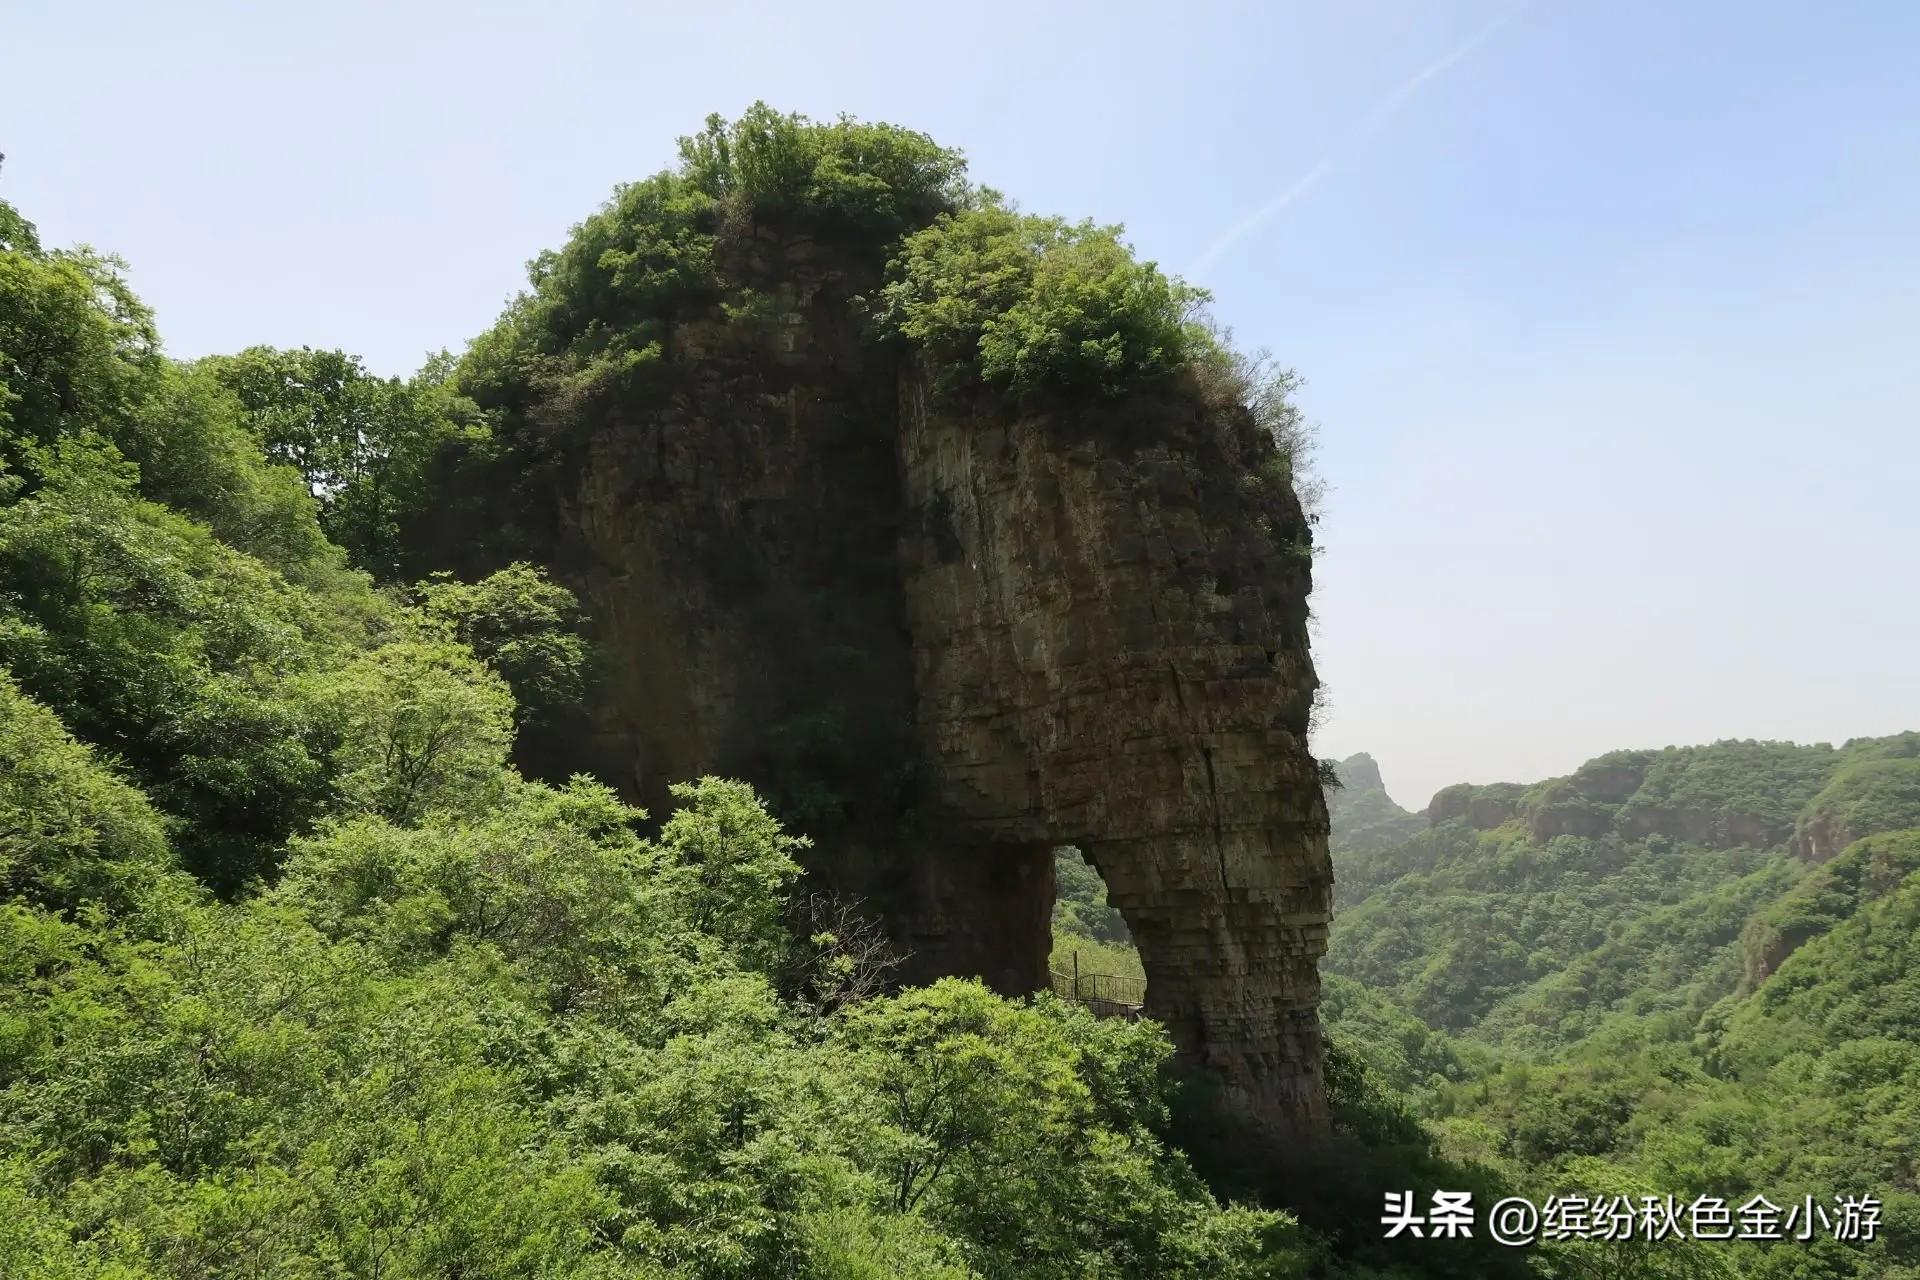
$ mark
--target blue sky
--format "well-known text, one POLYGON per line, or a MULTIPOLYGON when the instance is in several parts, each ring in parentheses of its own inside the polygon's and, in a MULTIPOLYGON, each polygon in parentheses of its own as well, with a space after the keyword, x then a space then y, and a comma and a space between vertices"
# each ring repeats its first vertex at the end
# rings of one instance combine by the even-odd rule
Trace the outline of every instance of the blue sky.
POLYGON ((0 19, 0 189, 55 242, 87 241, 125 254, 176 355, 267 344, 342 346, 395 373, 482 330, 521 281, 522 264, 624 181, 668 163, 675 137, 761 97, 782 109, 896 120, 966 150, 975 176, 1035 210, 1125 222, 1142 253, 1214 290, 1221 319, 1301 372, 1331 485, 1318 572, 1316 654, 1331 694, 1319 749, 1374 752, 1395 795, 1415 808, 1445 782, 1545 777, 1606 749, 1753 736, 1829 741, 1920 725, 1920 7, 1902 3, 1398 2, 1319 4, 622 5, 575 3, 97 4, 14 0, 0 19))

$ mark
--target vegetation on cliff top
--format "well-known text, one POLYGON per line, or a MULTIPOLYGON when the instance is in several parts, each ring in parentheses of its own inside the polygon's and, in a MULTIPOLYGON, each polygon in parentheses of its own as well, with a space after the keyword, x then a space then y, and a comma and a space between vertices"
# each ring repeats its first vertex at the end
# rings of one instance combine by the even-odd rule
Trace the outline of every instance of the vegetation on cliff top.
POLYGON ((1138 261, 1120 238, 1122 229, 1021 214, 984 192, 970 209, 941 215, 932 225, 907 236, 891 266, 879 316, 883 331, 908 339, 927 352, 932 367, 1017 393, 1061 392, 1112 395, 1186 367, 1210 336, 1196 321, 1206 293, 1162 274, 1154 264, 1138 261))
POLYGON ((996 192, 967 183, 963 156, 909 129, 848 119, 820 123, 757 104, 734 122, 711 116, 702 132, 681 140, 678 166, 623 186, 556 251, 543 252, 529 264, 530 286, 460 360, 457 385, 498 419, 508 439, 548 445, 589 428, 607 405, 643 403, 673 386, 675 330, 691 321, 722 319, 745 331, 766 321, 779 283, 754 270, 751 248, 762 235, 816 241, 846 273, 848 318, 878 341, 900 341, 925 353, 941 387, 1048 400, 1101 398, 1187 376, 1211 408, 1243 410, 1276 442, 1282 481, 1304 473, 1312 434, 1288 399, 1298 380, 1266 358, 1242 356, 1204 316, 1205 293, 1136 258, 1119 228, 1019 213, 996 192))
POLYGON ((578 226, 564 249, 541 254, 530 266, 532 288, 468 357, 462 374, 485 400, 511 383, 526 382, 580 394, 632 383, 657 361, 674 322, 721 303, 746 304, 741 292, 770 282, 745 279, 729 260, 728 243, 768 230, 829 240, 851 268, 887 274, 878 315, 881 331, 921 344, 939 363, 968 369, 986 383, 1016 390, 1115 391, 1184 366, 1204 334, 1191 323, 1204 294, 1135 259, 1115 228, 1018 215, 995 194, 968 185, 962 156, 909 129, 854 121, 816 122, 757 104, 735 122, 711 116, 703 132, 681 140, 679 166, 620 188, 604 208, 578 226))

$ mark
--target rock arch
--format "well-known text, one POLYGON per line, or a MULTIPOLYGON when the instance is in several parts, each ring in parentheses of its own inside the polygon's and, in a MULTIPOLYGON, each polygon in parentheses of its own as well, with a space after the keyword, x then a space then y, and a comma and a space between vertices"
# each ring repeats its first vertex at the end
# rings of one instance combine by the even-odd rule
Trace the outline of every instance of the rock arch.
MULTIPOLYGON (((1324 802, 1305 736, 1315 684, 1306 644, 1307 561, 1287 544, 1305 529, 1291 494, 1252 503, 1237 482, 1248 465, 1202 423, 1160 419, 1153 442, 1131 447, 1047 418, 1000 419, 939 412, 923 387, 908 382, 902 414, 901 467, 908 510, 922 515, 901 550, 921 746, 935 766, 951 842, 940 858, 972 864, 1009 887, 1051 879, 1051 848, 1076 843, 1102 875, 1140 950, 1148 978, 1148 1012, 1167 1025, 1184 1060, 1219 1077, 1229 1108, 1287 1139, 1324 1129, 1316 962, 1325 945, 1331 890, 1324 802)), ((938 967, 983 972, 1016 990, 1041 985, 1044 969, 1021 971, 1023 956, 1044 967, 1046 918, 1021 905, 986 911, 1004 924, 969 957, 950 935, 930 958, 938 967)))
POLYGON ((958 407, 932 393, 927 376, 850 321, 849 296, 872 283, 809 241, 764 236, 751 245, 776 324, 754 327, 716 315, 680 319, 662 361, 663 393, 603 407, 563 451, 511 454, 455 479, 421 544, 427 563, 483 571, 515 558, 541 558, 582 595, 599 664, 594 691, 576 719, 539 727, 518 750, 525 768, 547 777, 587 769, 658 810, 669 782, 711 771, 751 779, 816 840, 809 868, 828 885, 865 900, 913 954, 913 978, 971 973, 1012 994, 1045 985, 1054 846, 1077 843, 1103 875, 1137 942, 1148 974, 1148 1012, 1166 1022, 1186 1065, 1215 1075, 1235 1116, 1280 1140, 1318 1132, 1327 1124, 1316 1008, 1330 902, 1326 807, 1306 738, 1316 682, 1308 651, 1309 531, 1283 468, 1253 422, 1226 420, 1192 388, 1170 387, 1031 413, 988 402, 958 407))

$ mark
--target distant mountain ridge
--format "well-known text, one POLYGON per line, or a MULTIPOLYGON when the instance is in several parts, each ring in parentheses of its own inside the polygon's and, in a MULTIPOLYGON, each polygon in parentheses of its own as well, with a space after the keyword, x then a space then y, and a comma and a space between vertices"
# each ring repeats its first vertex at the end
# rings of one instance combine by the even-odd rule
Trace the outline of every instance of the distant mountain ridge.
POLYGON ((1787 897, 1811 870, 1868 836, 1920 828, 1920 732, 1830 745, 1728 740, 1702 746, 1607 752, 1566 775, 1534 783, 1460 784, 1440 789, 1421 816, 1409 813, 1386 794, 1375 760, 1362 753, 1337 766, 1343 786, 1329 792, 1338 917, 1325 969, 1382 990, 1434 1026, 1540 1052, 1588 1035, 1608 1016, 1700 1008, 1775 971, 1790 952, 1817 933, 1787 897))
POLYGON ((1327 787, 1326 796, 1332 827, 1332 842, 1350 848, 1381 849, 1407 840, 1426 826, 1421 816, 1403 809, 1386 791, 1377 762, 1364 751, 1341 760, 1334 769, 1339 785, 1327 787))
POLYGON ((1790 841, 1800 857, 1823 862, 1866 834, 1904 828, 1909 817, 1920 816, 1920 732, 1910 731, 1885 737, 1852 739, 1841 746, 1753 740, 1725 740, 1702 746, 1616 751, 1591 759, 1570 774, 1533 783, 1454 784, 1437 791, 1420 815, 1411 814, 1387 796, 1376 761, 1365 752, 1350 756, 1336 767, 1342 785, 1327 793, 1335 840, 1350 847, 1376 847, 1387 832, 1409 831, 1407 820, 1423 817, 1428 828, 1454 822, 1485 832, 1517 821, 1539 842, 1563 835, 1594 837, 1612 831, 1629 837, 1655 835, 1715 847, 1763 847, 1790 841))

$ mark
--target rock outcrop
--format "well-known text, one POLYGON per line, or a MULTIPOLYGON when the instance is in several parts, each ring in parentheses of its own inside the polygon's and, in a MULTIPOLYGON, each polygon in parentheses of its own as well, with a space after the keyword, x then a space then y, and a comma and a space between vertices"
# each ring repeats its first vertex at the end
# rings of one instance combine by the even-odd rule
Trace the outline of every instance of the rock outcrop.
POLYGON ((1325 806, 1305 735, 1316 682, 1307 647, 1308 528, 1264 435, 1180 386, 1039 412, 939 395, 912 356, 868 342, 852 318, 875 273, 798 237, 764 234, 738 245, 728 271, 769 300, 752 322, 714 314, 676 322, 662 358, 664 393, 604 414, 572 455, 543 462, 541 557, 583 595, 602 669, 588 717, 545 735, 531 763, 548 774, 588 767, 655 807, 669 782, 711 771, 749 778, 814 842, 810 867, 819 879, 870 904, 912 955, 912 977, 972 973, 1013 994, 1045 985, 1055 845, 1077 844, 1101 872, 1143 955, 1149 1013, 1168 1025, 1184 1064, 1215 1076, 1234 1115, 1281 1144, 1325 1128, 1315 964, 1325 945, 1331 883, 1325 806))
POLYGON ((1451 785, 1435 793, 1425 811, 1429 826, 1438 826, 1445 822, 1460 821, 1477 830, 1491 830, 1509 821, 1518 813, 1521 800, 1528 788, 1517 784, 1491 784, 1478 786, 1464 783, 1451 785))
POLYGON ((1350 793, 1365 794, 1385 790, 1384 783, 1377 761, 1368 753, 1360 751, 1338 762, 1337 773, 1342 789, 1350 793))
POLYGON ((1331 883, 1325 806, 1304 737, 1315 681, 1306 646, 1307 561, 1297 547, 1303 523, 1289 496, 1262 511, 1231 480, 1256 466, 1200 414, 1173 401, 1153 407, 1151 442, 1126 441, 1144 423, 982 416, 939 409, 923 381, 908 380, 899 437, 906 499, 915 518, 901 555, 922 753, 936 766, 942 823, 970 858, 1030 860, 1063 843, 1077 844, 1100 871, 1143 956, 1149 1013, 1166 1023, 1183 1055, 1218 1075, 1233 1108, 1277 1131, 1315 1130, 1326 1122, 1319 1070, 1317 959, 1325 947, 1331 883))
POLYGON ((1842 767, 1800 813, 1793 834, 1794 851, 1803 859, 1815 863, 1826 863, 1855 841, 1877 833, 1920 827, 1920 758, 1898 755, 1875 756, 1874 752, 1908 750, 1911 744, 1899 738, 1861 745, 1860 757, 1842 767))
POLYGON ((1377 762, 1367 753, 1358 753, 1339 762, 1334 773, 1338 783, 1326 791, 1331 827, 1331 839, 1336 858, 1361 853, 1382 851, 1402 845, 1428 826, 1422 818, 1401 808, 1386 791, 1377 762))

